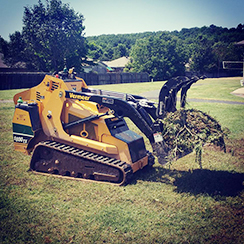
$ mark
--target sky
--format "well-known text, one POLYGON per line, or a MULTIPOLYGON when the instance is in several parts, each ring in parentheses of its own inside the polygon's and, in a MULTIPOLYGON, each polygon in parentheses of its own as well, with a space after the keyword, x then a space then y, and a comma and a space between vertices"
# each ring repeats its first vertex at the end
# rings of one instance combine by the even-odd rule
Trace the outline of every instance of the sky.
MULTIPOLYGON (((94 36, 104 34, 120 34, 137 33, 149 31, 172 31, 176 30, 180 31, 183 28, 187 28, 209 26, 212 24, 228 28, 237 27, 240 23, 244 24, 244 0, 62 0, 63 3, 67 3, 77 12, 84 16, 85 36, 94 36)), ((21 31, 23 25, 22 20, 25 6, 30 7, 38 3, 38 0, 0 0, 0 34, 5 40, 9 40, 9 34, 13 34, 16 31, 21 31)), ((41 1, 45 4, 45 0, 41 1)))

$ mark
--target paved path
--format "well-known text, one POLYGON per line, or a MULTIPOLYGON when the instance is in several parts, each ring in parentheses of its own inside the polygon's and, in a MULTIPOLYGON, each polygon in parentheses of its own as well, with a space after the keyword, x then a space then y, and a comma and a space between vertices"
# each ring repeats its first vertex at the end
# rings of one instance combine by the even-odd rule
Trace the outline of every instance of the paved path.
POLYGON ((242 97, 244 98, 244 87, 243 87, 241 88, 240 88, 232 92, 231 94, 242 97))
MULTIPOLYGON (((238 102, 232 101, 220 100, 202 99, 193 99, 187 98, 187 101, 198 102, 202 102, 217 103, 234 104, 240 105, 244 105, 244 102, 238 102)), ((160 90, 153 90, 155 91, 151 91, 145 92, 141 94, 140 95, 148 99, 154 99, 158 100, 160 90)), ((244 97, 244 92, 244 88, 239 88, 241 89, 238 89, 232 94, 244 97), (239 90, 242 89, 241 91, 239 90), (243 93, 241 93, 242 91, 243 93), (236 92, 237 91, 239 92, 236 92)))

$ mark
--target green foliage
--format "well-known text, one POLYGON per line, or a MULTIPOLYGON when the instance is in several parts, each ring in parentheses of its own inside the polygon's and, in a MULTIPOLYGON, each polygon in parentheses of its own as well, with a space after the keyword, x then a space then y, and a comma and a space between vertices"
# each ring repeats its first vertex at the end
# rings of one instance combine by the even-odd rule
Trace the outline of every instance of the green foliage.
POLYGON ((1 35, 0 36, 0 52, 4 54, 7 53, 8 43, 8 42, 3 39, 1 35))
POLYGON ((96 44, 98 46, 96 53, 90 52, 90 57, 102 60, 109 60, 128 55, 133 56, 134 63, 128 65, 125 71, 137 71, 146 70, 151 76, 157 79, 166 79, 173 74, 184 72, 186 63, 189 63, 191 71, 203 73, 213 73, 217 74, 222 68, 222 61, 227 60, 243 60, 243 47, 238 47, 233 44, 244 39, 244 25, 240 24, 235 28, 228 29, 212 25, 208 27, 184 29, 180 31, 166 32, 149 32, 133 34, 105 35, 91 37, 87 37, 88 43, 96 44), (117 52, 121 48, 123 44, 123 52, 117 52))
POLYGON ((25 56, 25 51, 26 45, 23 39, 23 37, 21 33, 17 31, 15 33, 10 35, 10 41, 9 43, 5 41, 2 39, 0 46, 4 55, 4 59, 5 63, 11 67, 21 68, 25 68, 25 66, 22 62, 26 61, 25 56))
POLYGON ((37 71, 53 71, 62 70, 65 64, 69 67, 75 66, 77 71, 81 71, 81 64, 86 57, 87 53, 87 43, 83 33, 84 29, 83 23, 84 19, 82 15, 76 12, 67 4, 63 4, 61 0, 47 0, 45 5, 40 1, 31 7, 25 7, 23 19, 23 28, 22 32, 16 32, 10 36, 10 42, 4 42, 1 38, 0 47, 4 55, 5 62, 11 67, 16 67, 16 63, 18 63, 17 67, 25 64, 28 69, 33 69, 37 71))
POLYGON ((185 71, 184 65, 187 60, 184 54, 184 48, 182 42, 177 38, 168 33, 162 33, 156 36, 138 40, 132 49, 131 55, 133 59, 132 66, 132 71, 137 72, 147 72, 156 80, 164 80, 174 76, 183 75, 185 71))
POLYGON ((164 130, 162 134, 164 138, 165 143, 169 150, 169 160, 176 159, 185 155, 195 150, 196 154, 195 160, 199 165, 202 169, 202 147, 205 145, 218 147, 220 151, 221 150, 226 151, 226 147, 224 139, 227 135, 226 130, 223 130, 218 122, 213 118, 207 114, 201 111, 194 109, 190 109, 186 110, 182 109, 174 112, 168 113, 166 117, 162 121, 164 126, 164 130))
POLYGON ((95 43, 94 42, 90 42, 88 45, 88 56, 93 59, 96 60, 98 60, 101 56, 103 53, 102 48, 95 43))
POLYGON ((98 59, 104 61, 111 60, 124 56, 129 56, 130 54, 131 49, 136 42, 137 39, 141 39, 150 36, 152 36, 156 33, 146 32, 145 33, 127 34, 109 35, 91 36, 86 38, 90 46, 90 43, 93 47, 95 43, 98 52, 99 49, 99 53, 95 52, 96 53, 95 57, 93 52, 89 52, 88 57, 98 59))
POLYGON ((41 1, 32 7, 25 7, 23 22, 24 23, 23 32, 23 37, 26 43, 26 52, 31 58, 30 63, 38 70, 48 71, 53 70, 62 70, 65 64, 69 67, 74 66, 80 71, 82 58, 86 57, 87 51, 86 42, 82 33, 84 29, 83 24, 84 19, 82 15, 77 13, 66 4, 62 4, 61 0, 50 0, 44 5, 41 1))
POLYGON ((199 36, 193 46, 192 60, 191 69, 199 71, 202 74, 208 72, 213 72, 215 69, 216 71, 216 62, 214 54, 212 51, 212 48, 214 44, 214 42, 213 40, 209 40, 207 36, 199 36))

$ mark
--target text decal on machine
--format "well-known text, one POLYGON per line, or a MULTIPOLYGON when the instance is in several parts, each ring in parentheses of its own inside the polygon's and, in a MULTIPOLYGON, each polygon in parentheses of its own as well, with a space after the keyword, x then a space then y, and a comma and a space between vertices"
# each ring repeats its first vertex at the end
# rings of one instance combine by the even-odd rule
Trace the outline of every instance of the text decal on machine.
POLYGON ((13 136, 14 142, 27 144, 30 139, 34 137, 33 136, 27 135, 23 135, 25 134, 21 135, 20 133, 17 133, 13 134, 13 136))
POLYGON ((88 101, 90 98, 90 96, 85 95, 73 92, 66 91, 66 98, 81 100, 88 101))

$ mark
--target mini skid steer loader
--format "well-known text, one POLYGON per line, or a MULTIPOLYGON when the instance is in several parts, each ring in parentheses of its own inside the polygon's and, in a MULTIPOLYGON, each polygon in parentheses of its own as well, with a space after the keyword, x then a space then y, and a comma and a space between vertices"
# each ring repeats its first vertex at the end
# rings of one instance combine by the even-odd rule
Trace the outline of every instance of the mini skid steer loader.
POLYGON ((125 184, 134 175, 132 174, 148 165, 154 165, 154 155, 158 158, 159 163, 163 164, 167 162, 166 158, 168 151, 161 134, 164 125, 157 118, 162 118, 166 112, 175 111, 176 94, 182 87, 182 102, 184 99, 184 95, 191 84, 197 81, 198 77, 189 78, 183 77, 172 79, 165 83, 160 92, 159 103, 157 107, 150 101, 140 96, 89 88, 83 79, 76 77, 64 77, 61 73, 58 77, 46 75, 40 84, 25 91, 19 93, 14 96, 15 110, 12 123, 13 127, 13 137, 15 150, 28 154, 32 154, 30 165, 30 170, 38 173, 47 175, 51 174, 61 177, 103 182, 120 185, 125 184), (129 118, 149 140, 153 150, 153 154, 146 150, 143 137, 129 129, 124 119, 125 117, 129 118))

